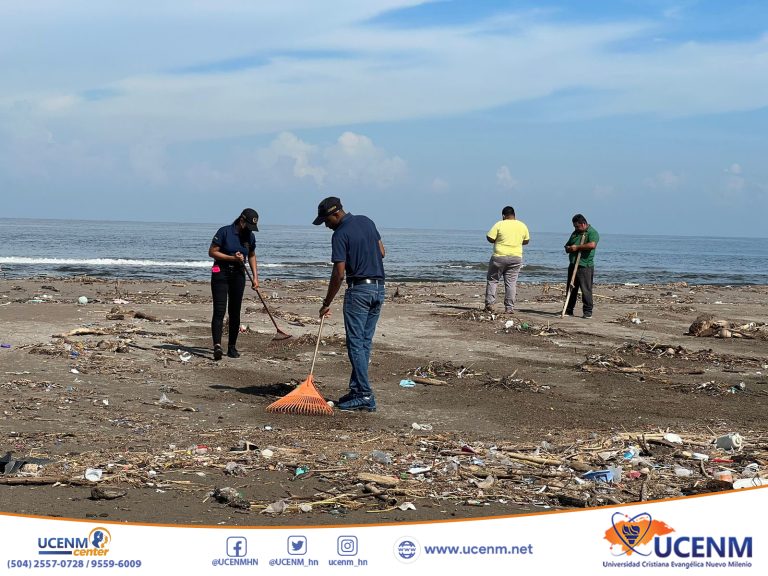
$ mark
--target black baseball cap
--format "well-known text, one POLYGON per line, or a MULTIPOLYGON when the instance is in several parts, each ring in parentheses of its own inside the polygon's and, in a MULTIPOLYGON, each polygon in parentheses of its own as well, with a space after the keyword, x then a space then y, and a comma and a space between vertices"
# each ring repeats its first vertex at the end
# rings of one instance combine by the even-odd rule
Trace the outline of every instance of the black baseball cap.
POLYGON ((340 199, 336 197, 328 197, 322 200, 318 206, 318 215, 313 222, 314 225, 319 225, 325 222, 326 218, 342 209, 342 205, 340 199))
POLYGON ((245 219, 245 225, 248 230, 253 231, 258 231, 258 223, 259 215, 255 210, 250 208, 245 208, 242 212, 240 216, 245 219))

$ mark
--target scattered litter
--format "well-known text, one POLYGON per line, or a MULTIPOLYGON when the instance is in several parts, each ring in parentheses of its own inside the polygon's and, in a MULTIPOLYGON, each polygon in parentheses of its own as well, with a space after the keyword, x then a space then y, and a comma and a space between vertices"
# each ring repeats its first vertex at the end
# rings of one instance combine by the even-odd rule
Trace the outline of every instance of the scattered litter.
POLYGON ((238 491, 233 488, 228 487, 220 488, 216 487, 210 495, 218 502, 226 504, 231 507, 242 509, 250 509, 250 502, 245 499, 238 491))
POLYGON ((94 486, 91 490, 90 498, 93 500, 112 500, 117 499, 123 497, 127 494, 127 490, 116 489, 112 489, 101 486, 94 486))
POLYGON ((402 379, 399 384, 401 387, 408 388, 414 387, 416 384, 413 380, 409 379, 402 379))
POLYGON ((84 296, 80 296, 78 299, 78 303, 82 305, 84 305, 88 304, 88 298, 84 296))
POLYGON ((403 511, 412 510, 416 510, 416 509, 415 505, 411 502, 404 502, 398 506, 399 509, 403 511))
POLYGON ((430 431, 433 430, 433 426, 430 424, 421 424, 413 422, 411 426, 414 430, 430 431))
POLYGON ((273 450, 269 449, 265 449, 261 451, 261 455, 266 459, 271 459, 274 454, 273 450))
POLYGON ((103 472, 102 469, 98 469, 88 468, 85 472, 84 476, 87 480, 96 482, 101 481, 103 472))
POLYGON ((233 476, 245 476, 247 473, 246 468, 241 464, 234 462, 229 462, 225 465, 224 472, 225 474, 233 476))
POLYGON ((266 513, 267 514, 281 514, 286 510, 287 505, 285 500, 279 500, 268 505, 265 509, 261 511, 262 514, 266 513))
POLYGON ((725 435, 718 437, 715 442, 716 447, 721 448, 725 450, 741 450, 743 443, 743 439, 740 434, 736 433, 730 433, 725 435))

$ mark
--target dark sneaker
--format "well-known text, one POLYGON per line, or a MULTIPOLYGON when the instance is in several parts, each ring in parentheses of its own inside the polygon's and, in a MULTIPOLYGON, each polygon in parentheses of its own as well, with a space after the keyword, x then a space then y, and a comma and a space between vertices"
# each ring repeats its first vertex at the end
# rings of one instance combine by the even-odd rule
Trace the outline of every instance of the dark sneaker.
POLYGON ((231 346, 229 348, 228 346, 227 356, 231 358, 239 358, 240 354, 235 347, 231 346))
POLYGON ((355 397, 354 393, 350 391, 339 398, 336 404, 339 405, 343 403, 347 402, 351 400, 355 397))
POLYGON ((574 316, 574 312, 571 310, 566 310, 565 315, 573 317, 574 316))
POLYGON ((592 314, 591 313, 587 314, 585 313, 583 316, 584 319, 590 319, 592 318, 592 314))
POLYGON ((345 411, 365 411, 372 412, 376 411, 376 406, 375 399, 371 396, 358 396, 338 405, 338 409, 345 411))
POLYGON ((218 361, 222 359, 223 353, 221 345, 216 344, 214 347, 213 357, 215 361, 218 361))

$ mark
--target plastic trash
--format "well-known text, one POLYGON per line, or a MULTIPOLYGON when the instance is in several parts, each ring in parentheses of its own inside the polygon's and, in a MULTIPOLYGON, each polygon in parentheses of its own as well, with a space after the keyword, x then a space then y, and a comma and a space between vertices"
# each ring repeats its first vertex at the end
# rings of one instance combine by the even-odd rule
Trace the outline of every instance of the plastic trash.
POLYGON ((261 451, 261 455, 266 459, 270 459, 274 454, 275 453, 271 450, 269 449, 265 449, 261 451))
POLYGON ((406 388, 410 388, 415 387, 416 383, 412 380, 408 379, 404 379, 400 381, 399 385, 402 387, 406 388))
POLYGON ((0 344, 0 348, 4 348, 8 349, 11 348, 11 344, 3 343, 4 344, 0 344))
POLYGON ((721 470, 723 471, 718 471, 713 474, 714 478, 721 481, 732 483, 733 481, 733 476, 731 470, 721 470))
POLYGON ((342 451, 340 454, 341 457, 348 460, 354 460, 359 458, 359 454, 357 452, 351 451, 342 451))
POLYGON ((750 478, 758 475, 759 467, 759 463, 753 462, 743 468, 742 475, 745 477, 750 478))
POLYGON ((747 478, 736 480, 733 484, 733 488, 736 489, 749 488, 761 486, 768 486, 768 478, 756 477, 751 478, 747 478))
POLYGON ((728 433, 730 434, 723 435, 717 438, 715 442, 716 447, 721 448, 725 450, 740 450, 743 444, 743 439, 740 434, 736 433, 728 433))
POLYGON ((84 476, 87 480, 95 482, 101 480, 103 472, 102 469, 96 469, 88 468, 85 472, 84 476))
POLYGON ((372 459, 376 462, 383 464, 391 464, 392 460, 391 456, 385 452, 378 450, 373 450, 370 455, 371 459, 372 459))
POLYGON ((192 354, 188 352, 181 352, 179 356, 180 361, 184 363, 188 362, 192 358, 192 354))
POLYGON ((596 471, 590 471, 582 475, 582 478, 596 482, 600 482, 607 483, 613 481, 613 474, 611 470, 600 470, 596 471))
POLYGON ((635 317, 633 318, 632 318, 631 322, 635 324, 641 324, 642 322, 639 318, 635 317))
POLYGON ((515 323, 514 320, 507 320, 505 323, 504 327, 505 329, 509 329, 513 327, 515 323))
POLYGON ((639 451, 637 447, 631 446, 625 450, 623 454, 623 458, 627 460, 631 460, 633 458, 637 455, 639 451))
POLYGON ((78 303, 82 305, 84 305, 88 304, 88 298, 84 296, 80 296, 78 299, 78 303))
POLYGON ((416 430, 431 431, 433 428, 431 424, 423 424, 415 423, 415 422, 411 424, 412 429, 416 430))
POLYGON ((679 435, 672 433, 667 433, 663 436, 664 440, 665 440, 669 442, 678 444, 682 444, 682 439, 679 435))
POLYGON ((689 469, 679 466, 675 466, 674 471, 675 475, 681 477, 689 477, 692 475, 692 471, 689 469))

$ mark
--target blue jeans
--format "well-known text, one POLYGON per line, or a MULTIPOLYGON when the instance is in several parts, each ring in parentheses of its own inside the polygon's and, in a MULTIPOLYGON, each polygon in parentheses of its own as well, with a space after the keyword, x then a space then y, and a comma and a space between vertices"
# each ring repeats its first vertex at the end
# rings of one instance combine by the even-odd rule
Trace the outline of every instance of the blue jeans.
POLYGON ((352 368, 349 384, 350 392, 355 396, 373 396, 368 375, 368 368, 372 346, 372 341, 385 296, 385 285, 365 284, 355 286, 349 286, 345 291, 343 312, 345 326, 347 351, 352 368))

